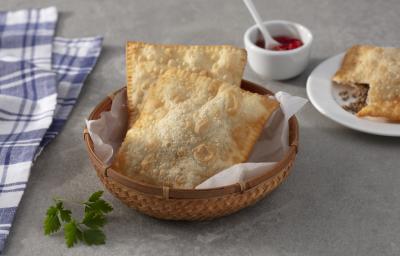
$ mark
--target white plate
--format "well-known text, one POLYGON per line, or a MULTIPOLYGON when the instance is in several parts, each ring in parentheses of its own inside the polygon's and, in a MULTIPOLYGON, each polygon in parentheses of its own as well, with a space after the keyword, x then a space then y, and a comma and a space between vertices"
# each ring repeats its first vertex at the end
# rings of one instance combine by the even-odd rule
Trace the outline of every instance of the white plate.
POLYGON ((340 87, 332 84, 331 79, 332 77, 339 67, 345 53, 342 53, 326 60, 316 67, 307 80, 307 90, 308 98, 317 110, 327 117, 349 128, 372 134, 388 136, 400 136, 400 124, 385 122, 384 120, 376 118, 360 118, 344 110, 341 106, 341 100, 338 96, 338 92, 341 91, 340 87))

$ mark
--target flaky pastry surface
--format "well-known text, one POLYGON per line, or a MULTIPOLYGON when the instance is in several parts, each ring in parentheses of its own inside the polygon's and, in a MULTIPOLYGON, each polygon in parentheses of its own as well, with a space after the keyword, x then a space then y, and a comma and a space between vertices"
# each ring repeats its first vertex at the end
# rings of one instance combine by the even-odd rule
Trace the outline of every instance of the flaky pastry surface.
POLYGON ((127 175, 151 184, 181 188, 192 188, 218 172, 237 163, 246 161, 266 122, 279 104, 276 100, 257 94, 245 91, 240 88, 221 81, 194 73, 172 68, 167 70, 149 91, 140 116, 129 130, 113 164, 115 169, 127 175))
POLYGON ((332 79, 335 82, 342 84, 355 86, 358 84, 368 84, 369 88, 367 100, 367 105, 356 114, 359 116, 368 116, 383 117, 393 121, 400 121, 400 49, 396 48, 386 48, 364 45, 358 45, 352 47, 347 51, 341 66, 332 79))
POLYGON ((165 45, 151 44, 139 42, 128 42, 126 46, 126 69, 127 91, 129 121, 130 125, 136 120, 142 108, 143 100, 147 93, 148 89, 154 85, 160 75, 168 68, 174 67, 197 73, 221 80, 240 87, 241 80, 246 62, 246 51, 242 49, 227 45, 213 46, 185 45, 165 45))

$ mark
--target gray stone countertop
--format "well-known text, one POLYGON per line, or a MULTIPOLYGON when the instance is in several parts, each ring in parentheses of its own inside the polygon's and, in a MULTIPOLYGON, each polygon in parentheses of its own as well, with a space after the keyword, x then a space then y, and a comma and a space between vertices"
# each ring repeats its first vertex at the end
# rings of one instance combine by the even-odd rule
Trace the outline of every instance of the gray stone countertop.
MULTIPOLYGON (((242 1, 238 0, 137 0, 133 1, 79 0, 60 1, 40 0, 1 0, 0 9, 5 10, 56 5, 61 13, 56 34, 67 37, 101 35, 105 37, 103 52, 97 66, 87 81, 76 106, 61 134, 47 147, 33 167, 29 183, 17 213, 4 255, 204 255, 268 255, 275 256, 364 255, 400 255, 400 139, 365 134, 348 129, 324 117, 310 103, 298 115, 300 126, 300 149, 293 172, 282 186, 259 203, 236 214, 212 221, 194 223, 161 221, 143 215, 128 208, 106 192, 105 196, 115 208, 105 229, 108 240, 105 246, 90 247, 82 245, 67 250, 62 235, 44 237, 42 229, 43 216, 54 195, 80 200, 95 190, 103 189, 87 157, 82 138, 84 120, 95 105, 108 94, 124 85, 124 44, 128 39, 164 43, 203 44, 230 44, 243 46, 242 35, 253 22, 242 1)), ((359 0, 290 0, 270 1, 254 0, 265 19, 284 19, 296 21, 310 28, 315 37, 311 64, 301 76, 282 82, 260 80, 251 70, 247 69, 243 77, 275 91, 281 90, 306 98, 306 79, 313 68, 323 60, 344 50, 353 44, 366 43, 400 47, 400 4, 398 0, 379 1, 359 0)))

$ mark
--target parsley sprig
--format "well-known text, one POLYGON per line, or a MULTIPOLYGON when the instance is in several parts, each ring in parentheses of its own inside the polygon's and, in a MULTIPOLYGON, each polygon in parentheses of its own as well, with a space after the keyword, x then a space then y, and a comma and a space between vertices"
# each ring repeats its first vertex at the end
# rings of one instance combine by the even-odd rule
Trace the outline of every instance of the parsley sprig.
POLYGON ((64 236, 67 247, 72 247, 79 241, 86 243, 88 245, 100 245, 105 243, 105 235, 102 229, 106 223, 106 214, 112 211, 113 209, 111 205, 101 198, 103 194, 103 191, 97 191, 91 195, 87 201, 83 202, 75 202, 59 198, 54 198, 55 204, 49 207, 46 213, 46 216, 44 220, 44 235, 50 235, 61 230, 62 225, 64 230, 64 236), (70 202, 78 204, 84 207, 84 215, 81 221, 74 219, 70 210, 64 208, 64 202, 70 202))

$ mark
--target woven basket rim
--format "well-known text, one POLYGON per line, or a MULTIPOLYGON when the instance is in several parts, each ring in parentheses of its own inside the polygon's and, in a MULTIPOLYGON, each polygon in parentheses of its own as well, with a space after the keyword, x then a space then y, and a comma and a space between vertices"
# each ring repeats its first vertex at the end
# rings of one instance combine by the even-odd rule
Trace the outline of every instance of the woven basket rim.
MULTIPOLYGON (((285 155, 270 171, 243 182, 209 189, 183 189, 157 186, 145 183, 124 175, 104 164, 94 152, 93 142, 85 125, 83 132, 85 144, 90 158, 95 161, 92 162, 103 171, 104 176, 111 179, 116 182, 129 188, 134 189, 144 194, 148 194, 165 198, 186 199, 200 199, 223 196, 226 195, 241 192, 252 189, 263 182, 276 176, 284 167, 288 165, 293 154, 297 154, 299 135, 297 117, 293 116, 289 120, 289 150, 285 155)), ((98 118, 102 112, 109 110, 113 99, 116 94, 123 90, 126 90, 126 87, 122 87, 105 98, 93 109, 88 118, 88 120, 94 120, 98 118)), ((253 91, 260 94, 266 94, 273 95, 273 93, 265 88, 243 79, 241 87, 244 89, 253 91)))

